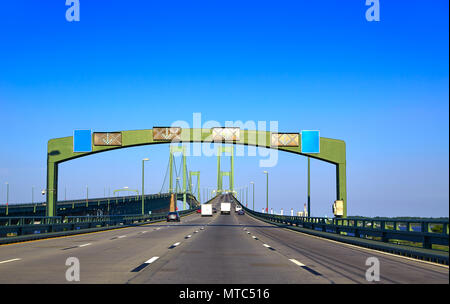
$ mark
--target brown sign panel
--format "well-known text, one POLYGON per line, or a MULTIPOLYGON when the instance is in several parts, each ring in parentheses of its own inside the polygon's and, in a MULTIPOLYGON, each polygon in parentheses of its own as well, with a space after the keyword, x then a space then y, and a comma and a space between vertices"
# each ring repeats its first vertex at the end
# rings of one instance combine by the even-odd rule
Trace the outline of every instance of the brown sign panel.
POLYGON ((181 130, 183 130, 179 127, 154 127, 153 130, 153 140, 158 141, 179 141, 181 138, 181 130))
POLYGON ((271 136, 271 146, 274 147, 298 147, 299 145, 299 134, 297 133, 272 133, 271 136))
POLYGON ((95 132, 94 135, 94 145, 97 146, 121 146, 122 144, 122 133, 120 132, 95 132))
POLYGON ((239 141, 240 139, 240 128, 229 127, 227 128, 213 128, 212 131, 212 140, 215 142, 232 142, 239 141))

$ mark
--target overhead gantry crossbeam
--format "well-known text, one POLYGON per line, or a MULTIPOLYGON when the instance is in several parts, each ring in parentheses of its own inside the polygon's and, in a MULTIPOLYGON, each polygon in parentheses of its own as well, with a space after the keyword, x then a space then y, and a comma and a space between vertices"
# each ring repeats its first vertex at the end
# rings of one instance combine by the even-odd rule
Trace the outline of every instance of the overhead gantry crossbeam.
MULTIPOLYGON (((115 137, 113 142, 110 138, 100 145, 97 141, 101 140, 105 135, 113 132, 93 133, 90 152, 74 152, 73 148, 74 140, 73 136, 51 139, 48 142, 47 165, 47 216, 56 216, 56 207, 58 184, 58 165, 63 162, 97 153, 123 148, 165 143, 178 142, 184 142, 191 143, 198 142, 211 143, 215 142, 246 145, 275 149, 313 158, 336 165, 336 199, 344 202, 344 211, 343 216, 347 216, 346 173, 346 150, 345 141, 320 137, 320 153, 302 153, 301 144, 301 140, 295 146, 289 145, 284 146, 279 144, 273 145, 271 139, 273 134, 268 131, 240 130, 238 137, 233 135, 229 138, 220 133, 219 136, 214 135, 214 129, 192 129, 170 128, 155 128, 151 129, 114 132, 114 135, 121 134, 115 137)), ((293 134, 301 138, 301 133, 285 133, 291 135, 293 134)))

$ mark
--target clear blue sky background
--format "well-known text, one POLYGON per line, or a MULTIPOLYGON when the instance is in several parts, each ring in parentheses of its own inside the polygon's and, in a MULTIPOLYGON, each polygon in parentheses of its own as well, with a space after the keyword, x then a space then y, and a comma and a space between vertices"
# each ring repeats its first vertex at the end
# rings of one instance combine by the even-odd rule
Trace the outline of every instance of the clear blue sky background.
MULTIPOLYGON (((281 131, 321 130, 321 136, 346 140, 347 146, 348 209, 350 215, 383 216, 448 216, 449 210, 449 26, 449 1, 380 0, 380 22, 367 22, 365 0, 279 1, 214 1, 208 0, 158 1, 129 1, 81 0, 81 21, 70 23, 65 20, 65 0, 38 1, 25 0, 0 2, 0 125, 2 129, 0 145, 0 203, 6 200, 5 182, 10 182, 10 203, 31 202, 31 187, 45 188, 47 139, 71 135, 74 129, 86 128, 98 131, 144 129, 159 125, 168 125, 177 120, 192 122, 193 111, 201 113, 203 121, 278 121, 281 131)), ((144 156, 152 159, 146 166, 148 192, 159 192, 168 160, 168 145, 161 146, 134 148, 100 154, 62 164, 59 183, 61 188, 67 187, 68 198, 82 198, 87 184, 91 196, 102 196, 106 187, 140 188, 140 161, 144 156)), ((278 165, 270 170, 270 205, 276 209, 301 209, 306 199, 306 159, 281 152, 278 165)), ((312 161, 312 216, 331 215, 331 204, 335 197, 335 170, 330 164, 312 161)), ((259 210, 265 205, 265 179, 256 157, 241 157, 236 160, 236 186, 246 185, 253 179, 256 183, 256 205, 259 210)), ((216 158, 189 159, 189 169, 202 171, 202 186, 216 186, 216 158)))

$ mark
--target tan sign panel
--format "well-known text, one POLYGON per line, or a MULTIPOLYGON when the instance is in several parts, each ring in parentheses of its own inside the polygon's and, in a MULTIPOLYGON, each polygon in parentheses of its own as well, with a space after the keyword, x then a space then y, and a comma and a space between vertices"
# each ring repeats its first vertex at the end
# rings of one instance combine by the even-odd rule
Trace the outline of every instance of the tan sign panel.
POLYGON ((272 133, 271 136, 271 146, 274 147, 298 147, 299 145, 299 134, 297 133, 272 133))
POLYGON ((94 145, 97 146, 122 146, 122 133, 120 132, 95 132, 94 135, 94 145))
POLYGON ((233 128, 229 127, 231 128, 213 128, 212 131, 212 140, 216 142, 225 142, 229 141, 233 142, 241 140, 240 139, 240 129, 238 128, 233 128))
POLYGON ((167 141, 180 140, 181 138, 181 130, 183 130, 179 127, 154 127, 153 130, 153 140, 158 141, 167 141))

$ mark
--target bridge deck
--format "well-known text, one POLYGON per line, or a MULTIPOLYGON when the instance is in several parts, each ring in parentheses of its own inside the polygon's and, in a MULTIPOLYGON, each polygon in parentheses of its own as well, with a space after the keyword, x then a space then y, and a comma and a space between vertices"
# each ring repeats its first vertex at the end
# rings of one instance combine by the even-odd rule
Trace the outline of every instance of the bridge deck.
MULTIPOLYGON (((33 242, 0 246, 0 283, 65 283, 66 261, 67 256, 75 256, 80 260, 81 272, 81 283, 286 283, 368 283, 365 278, 365 273, 368 268, 365 264, 367 257, 377 257, 381 265, 381 283, 449 283, 448 267, 423 262, 338 243, 290 231, 258 220, 246 215, 238 215, 233 212, 229 215, 220 215, 219 211, 212 217, 202 217, 198 214, 191 215, 182 219, 181 223, 169 223, 163 222, 149 225, 33 242)), ((220 211, 219 197, 211 203, 220 211)))

